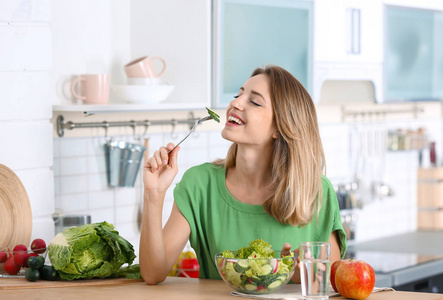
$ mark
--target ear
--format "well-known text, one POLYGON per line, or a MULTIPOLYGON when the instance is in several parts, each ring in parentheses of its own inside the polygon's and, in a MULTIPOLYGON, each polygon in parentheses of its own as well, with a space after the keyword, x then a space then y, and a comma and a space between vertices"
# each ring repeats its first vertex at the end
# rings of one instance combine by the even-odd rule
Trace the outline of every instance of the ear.
POLYGON ((279 135, 279 132, 277 131, 276 130, 272 136, 273 139, 277 139, 279 135))

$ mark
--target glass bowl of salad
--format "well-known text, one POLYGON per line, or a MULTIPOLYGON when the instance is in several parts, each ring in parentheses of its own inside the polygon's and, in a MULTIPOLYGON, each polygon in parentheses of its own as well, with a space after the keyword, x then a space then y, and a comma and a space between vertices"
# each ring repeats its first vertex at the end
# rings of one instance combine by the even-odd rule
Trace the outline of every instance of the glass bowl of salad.
POLYGON ((250 294, 267 294, 275 292, 288 283, 292 277, 295 269, 297 255, 293 253, 289 256, 281 257, 280 251, 276 251, 269 249, 265 251, 248 251, 248 246, 237 251, 226 251, 215 254, 215 260, 218 271, 223 280, 232 288, 240 292, 250 294))

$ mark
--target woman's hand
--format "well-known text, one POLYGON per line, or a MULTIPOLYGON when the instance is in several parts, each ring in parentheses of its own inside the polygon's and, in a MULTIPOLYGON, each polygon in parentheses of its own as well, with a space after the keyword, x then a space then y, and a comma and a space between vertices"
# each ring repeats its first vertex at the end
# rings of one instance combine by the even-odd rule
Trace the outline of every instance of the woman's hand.
MULTIPOLYGON (((292 252, 294 252, 296 255, 297 256, 296 261, 296 266, 292 280, 295 283, 300 283, 300 265, 299 252, 299 248, 295 248, 292 252)), ((291 255, 291 246, 289 243, 285 243, 282 248, 281 253, 282 257, 283 256, 291 255)))
POLYGON ((168 154, 168 152, 174 148, 174 144, 170 143, 165 147, 162 147, 157 151, 154 154, 145 164, 143 170, 143 178, 144 188, 145 192, 162 194, 166 192, 178 172, 177 159, 178 152, 180 147, 176 148, 168 154))

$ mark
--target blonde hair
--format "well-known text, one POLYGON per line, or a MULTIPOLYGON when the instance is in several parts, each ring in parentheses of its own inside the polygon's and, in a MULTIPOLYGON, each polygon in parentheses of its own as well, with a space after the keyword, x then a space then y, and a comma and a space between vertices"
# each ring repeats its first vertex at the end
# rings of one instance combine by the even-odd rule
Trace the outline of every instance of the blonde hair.
MULTIPOLYGON (((309 94, 300 82, 292 75, 281 67, 273 66, 268 66, 264 69, 258 68, 252 73, 251 77, 261 74, 267 75, 270 80, 271 97, 274 114, 274 121, 279 134, 273 145, 273 156, 270 170, 272 174, 274 191, 264 204, 265 211, 281 223, 293 225, 305 225, 311 221, 316 210, 318 214, 321 207, 322 191, 322 174, 325 169, 325 158, 319 131, 315 106, 309 94)), ((215 161, 214 163, 228 169, 236 164, 237 146, 235 142, 230 148, 225 159, 215 161)))

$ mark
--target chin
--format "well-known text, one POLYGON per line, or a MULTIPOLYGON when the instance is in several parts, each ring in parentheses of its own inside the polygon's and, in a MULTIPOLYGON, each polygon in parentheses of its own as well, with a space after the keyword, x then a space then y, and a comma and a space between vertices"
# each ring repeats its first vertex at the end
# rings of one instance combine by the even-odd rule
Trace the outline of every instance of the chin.
POLYGON ((232 134, 225 129, 223 129, 221 133, 221 136, 225 139, 232 142, 237 142, 232 138, 232 134))

